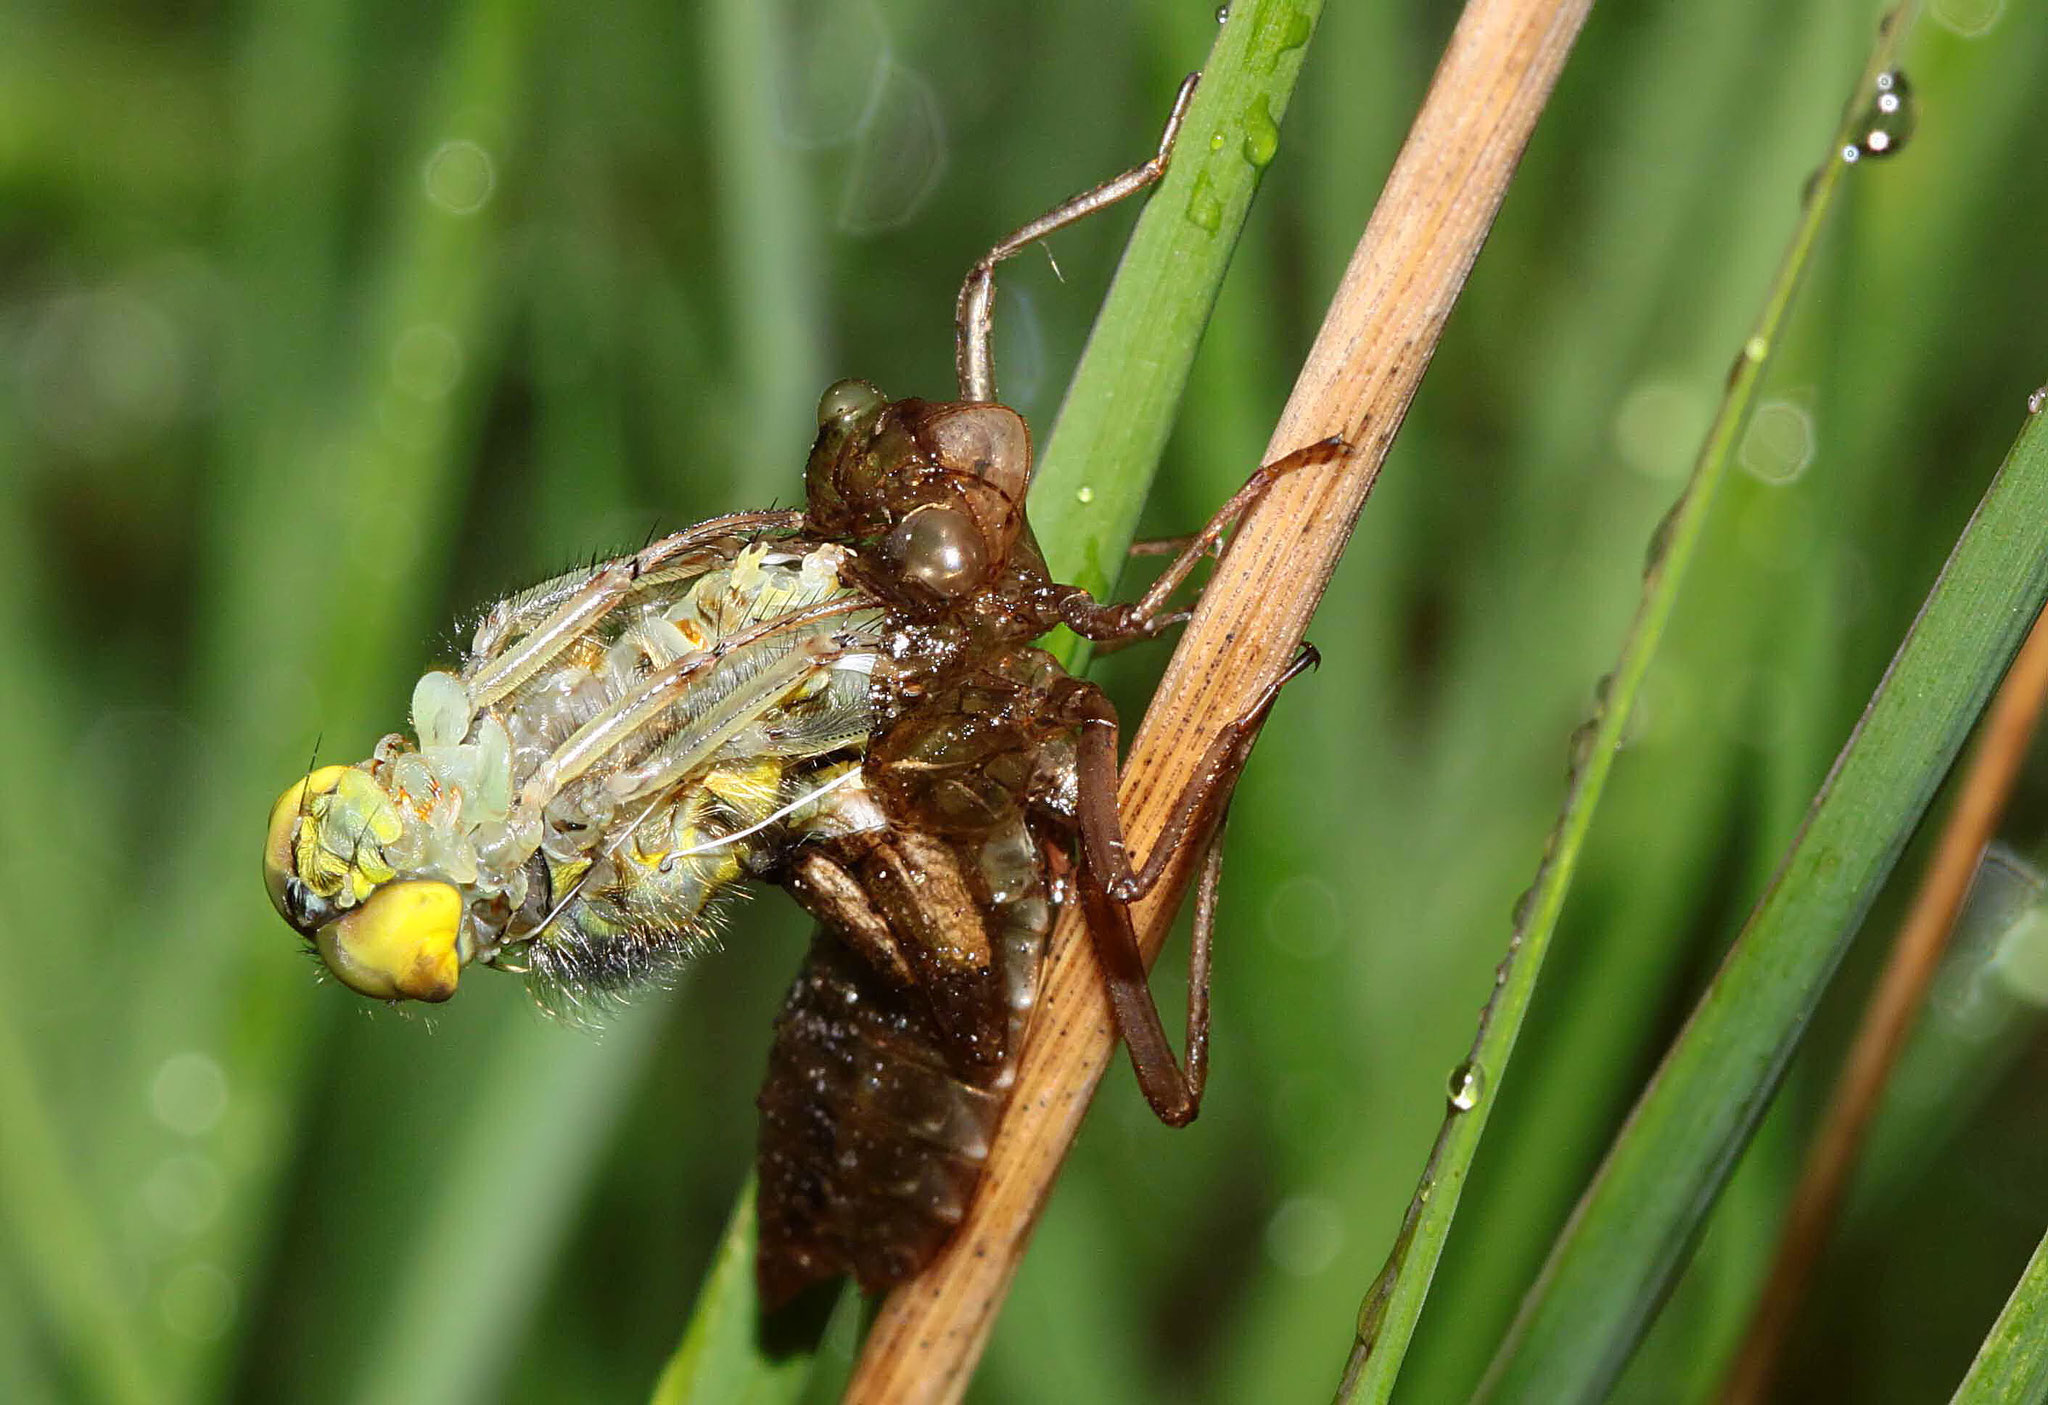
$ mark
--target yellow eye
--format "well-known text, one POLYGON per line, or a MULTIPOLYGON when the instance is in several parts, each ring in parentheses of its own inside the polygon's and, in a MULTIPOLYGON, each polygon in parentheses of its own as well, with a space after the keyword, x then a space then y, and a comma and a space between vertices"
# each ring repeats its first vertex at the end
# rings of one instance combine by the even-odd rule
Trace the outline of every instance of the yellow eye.
POLYGON ((362 906, 320 928, 314 941, 321 958, 337 978, 356 992, 375 999, 412 999, 430 1002, 444 1001, 455 993, 461 962, 458 944, 463 904, 455 886, 431 879, 393 882, 377 889, 362 906))
POLYGON ((286 902, 286 881, 297 876, 296 843, 298 823, 313 798, 335 791, 348 767, 333 764, 319 769, 286 790, 279 798, 271 811, 264 848, 264 880, 273 904, 288 921, 293 919, 286 902))

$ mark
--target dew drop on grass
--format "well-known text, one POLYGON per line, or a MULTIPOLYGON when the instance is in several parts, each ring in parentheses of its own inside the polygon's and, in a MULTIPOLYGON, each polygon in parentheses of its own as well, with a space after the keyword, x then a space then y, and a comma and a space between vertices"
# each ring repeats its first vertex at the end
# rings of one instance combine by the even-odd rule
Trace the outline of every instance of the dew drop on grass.
POLYGON ((1644 578, 1647 583, 1661 567, 1670 545, 1679 515, 1687 499, 1682 495, 1660 519, 1652 531, 1646 551, 1644 566, 1644 578))
POLYGON ((1852 164, 1862 160, 1885 158, 1896 154, 1909 142, 1916 124, 1916 115, 1910 87, 1902 71, 1891 70, 1876 77, 1872 99, 1854 126, 1855 135, 1841 150, 1842 161, 1852 164))
POLYGON ((1575 778, 1583 769, 1592 756, 1600 727, 1600 722, 1597 716, 1581 723, 1572 733, 1570 738, 1567 776, 1568 780, 1575 778))
POLYGON ((1279 51, 1282 55, 1305 46, 1313 33, 1313 21, 1307 13, 1298 10, 1289 14, 1284 22, 1280 37, 1279 51))
POLYGON ((1186 216, 1189 221, 1207 233, 1214 234, 1220 230, 1223 216, 1222 200, 1214 191, 1213 182, 1205 169, 1197 175, 1186 209, 1186 216))
POLYGON ((2044 385, 2030 394, 2027 401, 2027 410, 2030 415, 2039 414, 2044 408, 2048 408, 2048 385, 2044 385))
POLYGON ((1456 1112, 1469 1112, 1477 1106, 1484 1093, 1484 1074, 1482 1068, 1474 1062, 1468 1061, 1454 1068, 1448 1080, 1446 1092, 1449 1107, 1456 1112))
POLYGON ((1272 161, 1277 152, 1279 141, 1279 130, 1271 113, 1267 96, 1261 93, 1257 97, 1245 112, 1245 133, 1241 146, 1246 161, 1256 168, 1263 168, 1272 161))

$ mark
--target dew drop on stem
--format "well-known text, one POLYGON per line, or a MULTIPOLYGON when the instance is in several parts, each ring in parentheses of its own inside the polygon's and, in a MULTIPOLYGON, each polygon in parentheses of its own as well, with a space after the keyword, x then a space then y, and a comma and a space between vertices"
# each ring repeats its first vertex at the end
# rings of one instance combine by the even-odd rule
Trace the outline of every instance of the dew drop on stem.
POLYGON ((1477 1106, 1484 1094, 1484 1072, 1476 1062, 1467 1061, 1456 1067, 1451 1073, 1447 1083, 1446 1094, 1449 1107, 1456 1112, 1469 1112, 1477 1106))
POLYGON ((1916 125, 1916 114, 1910 86, 1902 71, 1891 70, 1879 75, 1874 82, 1871 100, 1852 128, 1853 135, 1841 150, 1841 158, 1846 164, 1896 155, 1909 142, 1916 125))

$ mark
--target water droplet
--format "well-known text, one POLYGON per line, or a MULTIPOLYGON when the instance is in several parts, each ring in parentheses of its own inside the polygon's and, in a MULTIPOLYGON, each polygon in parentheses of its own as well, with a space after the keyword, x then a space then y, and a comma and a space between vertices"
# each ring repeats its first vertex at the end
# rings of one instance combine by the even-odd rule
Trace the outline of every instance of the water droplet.
POLYGON ((1223 130, 1219 129, 1211 135, 1209 145, 1211 152, 1221 151, 1228 142, 1223 130))
POLYGON ((1245 112, 1245 133, 1241 146, 1244 157, 1254 167, 1263 168, 1273 160, 1279 146, 1279 129, 1271 113, 1267 96, 1261 93, 1245 112))
POLYGON ((423 181, 428 198, 449 213, 466 215, 476 213, 488 202, 495 185, 495 169, 491 156, 479 143, 466 139, 453 139, 444 142, 429 155, 423 166, 423 181))
POLYGON ((1759 480, 1774 484, 1790 483, 1800 476, 1811 462, 1815 451, 1814 427, 1810 415, 1800 406, 1786 399, 1773 399, 1758 407, 1745 430, 1738 457, 1743 468, 1759 480))
POLYGON ((1587 720, 1574 729, 1570 737, 1567 776, 1568 780, 1577 776, 1592 757, 1600 723, 1596 717, 1587 720))
POLYGON ((1357 1340, 1368 1357, 1376 1347, 1391 1297, 1393 1275, 1396 1265, 1390 1259, 1369 1287, 1359 1311, 1356 1326, 1357 1340))
POLYGON ((2044 407, 2048 407, 2048 385, 2044 385, 2030 394, 2027 401, 2027 408, 2030 415, 2041 413, 2044 407))
POLYGON ((1084 485, 1076 490, 1076 499, 1080 504, 1085 505, 1093 503, 1095 495, 1092 487, 1084 485))
POLYGON ((1469 1112, 1477 1106, 1484 1092, 1484 1072, 1478 1064, 1469 1061, 1461 1064, 1451 1072, 1447 1085, 1447 1099, 1451 1109, 1458 1112, 1469 1112))
POLYGON ((1404 1265, 1420 1220, 1420 1211, 1427 1203, 1433 1190, 1433 1180, 1426 1179, 1419 1187, 1404 1218, 1401 1229, 1382 1267, 1369 1287, 1360 1306, 1356 1327, 1358 1344, 1367 1357, 1376 1348, 1396 1279, 1404 1265))
POLYGON ((1206 232, 1213 234, 1220 230, 1223 217, 1222 200, 1215 194, 1209 173, 1205 170, 1198 174, 1190 194, 1186 212, 1188 220, 1206 232))
POLYGON ((1686 500, 1683 493, 1658 521, 1652 531, 1646 551, 1644 566, 1644 575, 1646 582, 1652 578, 1660 568, 1668 552, 1678 519, 1686 500))
POLYGON ((1301 11, 1290 12, 1280 32, 1279 53, 1283 55, 1306 45, 1313 33, 1313 21, 1309 15, 1301 11))
POLYGON ((1871 101, 1854 125, 1855 136, 1842 148, 1841 157, 1845 163, 1893 156, 1909 142, 1916 124, 1916 114, 1909 84, 1901 71, 1893 70, 1877 76, 1871 101))
POLYGON ((197 1137, 213 1129, 227 1109, 228 1093, 225 1075, 217 1061, 207 1054, 194 1051, 173 1055, 160 1065, 152 1081, 149 1094, 152 1111, 163 1125, 184 1135, 197 1137))
POLYGON ((1227 22, 1232 8, 1229 3, 1223 3, 1218 6, 1215 12, 1215 20, 1219 26, 1227 22))

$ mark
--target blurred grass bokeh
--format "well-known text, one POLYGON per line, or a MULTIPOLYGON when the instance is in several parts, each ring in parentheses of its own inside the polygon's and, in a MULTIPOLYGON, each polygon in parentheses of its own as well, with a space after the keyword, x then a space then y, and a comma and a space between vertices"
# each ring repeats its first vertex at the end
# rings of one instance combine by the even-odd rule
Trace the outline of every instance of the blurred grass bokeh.
MULTIPOLYGON (((1008 227, 1146 153, 1176 81, 1208 48, 1214 6, 711 0, 574 9, 522 0, 174 7, 21 0, 0 24, 0 728, 11 745, 0 832, 0 1391, 16 1400, 640 1401, 672 1347, 748 1162, 769 1021, 804 938, 793 907, 771 894, 739 915, 725 951, 597 1039, 542 1023, 513 981, 480 979, 427 1019, 370 1011, 314 981, 254 881, 262 816, 310 755, 353 759, 402 719, 410 682, 481 605, 568 562, 719 511, 794 499, 817 391, 851 373, 903 395, 950 391, 952 297, 966 264, 1008 227)), ((973 1393, 987 1402, 1316 1399, 1335 1382, 1360 1296, 1386 1252, 1564 784, 1566 746, 1632 610, 1649 531, 1678 488, 1875 19, 1861 0, 1613 4, 1597 7, 1313 633, 1327 662, 1278 709, 1234 811, 1211 1091, 1200 1123, 1166 1132, 1118 1071, 1066 1171, 973 1393)), ((2044 377, 2048 14, 1995 0, 1941 0, 1907 52, 1920 126, 1905 154, 1855 171, 1624 752, 1402 1382, 1406 1399, 1462 1399, 1642 1079, 1770 869, 2044 377)), ((2043 880, 2048 773, 2037 767, 1876 1138, 1864 1181, 1797 1338, 1784 1398, 1916 1402, 1952 1389, 2048 1222, 2043 880)), ((1330 4, 1192 384, 1148 525, 1185 531, 1250 470, 1456 12, 1451 4, 1330 4)), ((1743 1323, 1802 1144, 1877 945, 1862 942, 1623 1393, 1654 1402, 1702 1398, 1743 1323)), ((1003 392, 1044 430, 1129 225, 1112 215, 1005 270, 998 353, 1003 392)), ((1132 650, 1102 669, 1136 713, 1159 657, 1132 650)))

